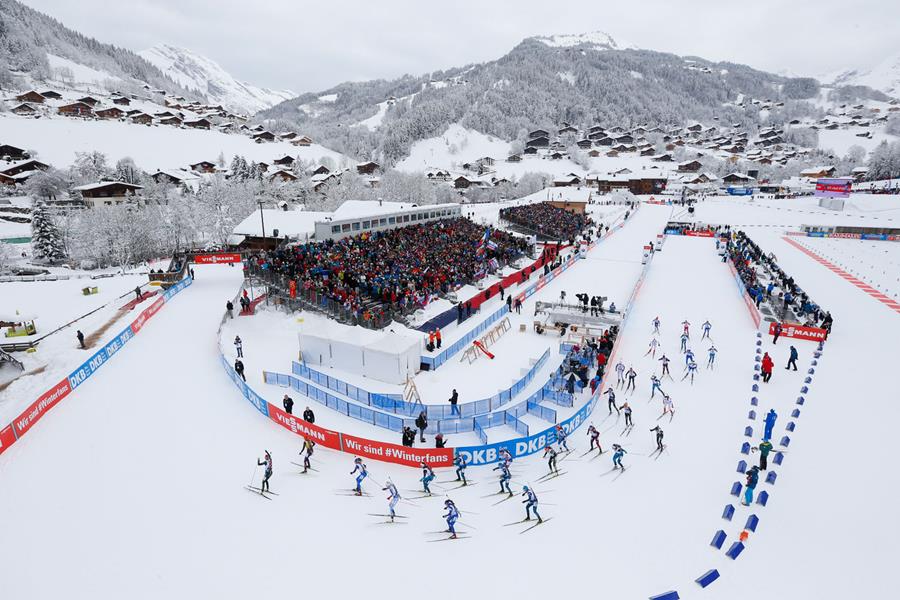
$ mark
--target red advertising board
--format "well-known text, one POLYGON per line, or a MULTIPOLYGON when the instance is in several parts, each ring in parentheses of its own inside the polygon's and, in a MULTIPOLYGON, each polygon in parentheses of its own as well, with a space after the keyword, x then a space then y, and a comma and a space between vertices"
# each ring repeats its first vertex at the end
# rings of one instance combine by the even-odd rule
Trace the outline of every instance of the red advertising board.
POLYGON ((18 416, 13 423, 17 437, 21 437, 56 404, 70 393, 71 387, 67 378, 61 381, 39 397, 36 401, 18 416))
MULTIPOLYGON (((787 323, 782 325, 782 331, 781 336, 784 337, 814 341, 822 341, 826 339, 827 335, 827 330, 820 328, 808 327, 787 323)), ((770 336, 774 334, 775 323, 770 323, 769 332, 770 336)))
POLYGON ((13 444, 15 443, 16 439, 15 435, 13 431, 13 427, 11 424, 0 430, 0 455, 6 450, 13 444))
POLYGON ((289 415, 283 410, 269 403, 268 408, 268 413, 271 420, 293 433, 312 440, 318 445, 332 449, 341 450, 341 435, 337 432, 326 429, 296 418, 294 415, 289 415))
POLYGON ((141 312, 139 316, 131 323, 130 327, 135 334, 138 333, 145 323, 148 320, 156 314, 165 303, 165 297, 160 297, 149 307, 141 312))
POLYGON ((453 465, 453 448, 412 448, 394 444, 370 440, 353 436, 346 434, 342 434, 344 452, 350 453, 363 457, 384 462, 388 462, 415 467, 419 466, 422 461, 432 467, 449 467, 453 465))
POLYGON ((212 254, 194 255, 193 262, 197 264, 215 264, 238 263, 243 262, 240 253, 219 253, 217 254, 212 254))
POLYGON ((713 231, 709 230, 685 230, 683 235, 694 237, 714 237, 713 231))

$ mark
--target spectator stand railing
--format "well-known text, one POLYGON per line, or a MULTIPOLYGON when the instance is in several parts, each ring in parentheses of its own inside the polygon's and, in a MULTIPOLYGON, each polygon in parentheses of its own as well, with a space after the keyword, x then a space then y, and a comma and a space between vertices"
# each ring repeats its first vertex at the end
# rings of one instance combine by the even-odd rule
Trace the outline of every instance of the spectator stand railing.
MULTIPOLYGON (((405 401, 400 394, 383 394, 371 392, 329 376, 296 362, 292 363, 293 375, 263 371, 264 383, 290 388, 326 406, 343 414, 392 431, 401 431, 406 426, 414 427, 414 417, 424 409, 429 420, 428 433, 458 433, 488 429, 511 422, 526 412, 529 404, 536 405, 546 399, 560 405, 571 406, 571 400, 550 382, 507 411, 499 410, 507 405, 533 381, 535 376, 550 358, 549 348, 523 376, 510 387, 489 398, 457 405, 459 414, 454 414, 452 406, 427 405, 405 401), (508 419, 505 415, 506 411, 512 414, 508 419)), ((549 418, 550 413, 533 408, 532 412, 549 418)))

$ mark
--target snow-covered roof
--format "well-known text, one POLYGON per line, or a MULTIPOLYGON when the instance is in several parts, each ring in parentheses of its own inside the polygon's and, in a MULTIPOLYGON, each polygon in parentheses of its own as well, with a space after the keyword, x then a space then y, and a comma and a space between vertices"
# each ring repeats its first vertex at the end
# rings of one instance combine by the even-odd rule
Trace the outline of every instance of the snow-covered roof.
POLYGON ((100 182, 76 186, 72 188, 75 191, 86 191, 103 188, 112 185, 120 185, 128 187, 135 190, 143 189, 141 185, 130 184, 125 182, 113 181, 103 181, 105 182, 100 182))
POLYGON ((39 317, 35 314, 24 311, 18 311, 18 310, 13 313, 0 313, 0 321, 11 323, 21 323, 35 320, 39 317))
MULTIPOLYGON (((303 238, 307 236, 312 237, 315 231, 315 223, 326 219, 330 214, 325 212, 303 211, 285 211, 277 209, 262 209, 267 235, 271 236, 274 229, 279 229, 279 236, 286 236, 303 238)), ((233 233, 237 235, 262 237, 262 227, 259 210, 256 210, 234 228, 233 233)))

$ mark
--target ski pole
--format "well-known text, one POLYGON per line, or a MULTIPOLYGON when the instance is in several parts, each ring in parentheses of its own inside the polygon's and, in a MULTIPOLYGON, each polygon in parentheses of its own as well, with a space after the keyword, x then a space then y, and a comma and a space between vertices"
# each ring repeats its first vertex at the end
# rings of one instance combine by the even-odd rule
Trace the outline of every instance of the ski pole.
POLYGON ((250 481, 248 485, 252 487, 255 480, 255 476, 258 469, 258 463, 254 468, 251 477, 250 481))

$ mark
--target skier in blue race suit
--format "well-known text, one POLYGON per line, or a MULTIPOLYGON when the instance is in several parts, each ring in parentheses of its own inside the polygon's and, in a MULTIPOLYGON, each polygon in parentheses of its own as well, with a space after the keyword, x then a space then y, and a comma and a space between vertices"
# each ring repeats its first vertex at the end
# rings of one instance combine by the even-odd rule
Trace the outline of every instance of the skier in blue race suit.
POLYGON ((356 495, 360 496, 362 495, 361 484, 363 480, 367 477, 367 469, 361 458, 357 457, 354 461, 355 466, 354 470, 350 474, 352 475, 358 472, 359 474, 356 478, 356 485, 355 490, 356 495))
POLYGON ((455 522, 459 519, 460 513, 452 500, 448 499, 444 503, 447 512, 444 516, 448 526, 448 532, 451 533, 450 539, 457 539, 457 534, 455 530, 455 522))
POLYGON ((538 511, 538 500, 536 494, 528 486, 524 486, 522 495, 527 497, 523 502, 526 506, 526 521, 531 519, 531 514, 532 509, 540 524, 543 520, 538 511))

